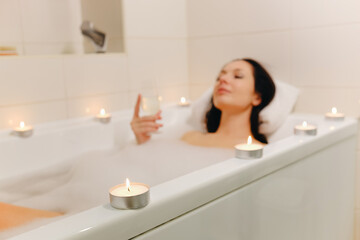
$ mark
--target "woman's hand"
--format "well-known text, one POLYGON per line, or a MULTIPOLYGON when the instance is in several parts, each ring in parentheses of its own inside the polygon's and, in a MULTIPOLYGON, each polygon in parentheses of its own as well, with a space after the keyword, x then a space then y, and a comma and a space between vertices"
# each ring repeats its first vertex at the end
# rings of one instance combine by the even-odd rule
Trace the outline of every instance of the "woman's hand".
POLYGON ((141 144, 149 140, 151 137, 150 133, 152 132, 156 132, 159 128, 163 126, 162 124, 156 123, 156 120, 160 120, 161 118, 160 113, 161 115, 161 111, 157 112, 155 115, 140 117, 139 114, 141 100, 141 96, 139 93, 135 107, 134 112, 133 118, 130 124, 133 132, 136 138, 138 144, 141 144))

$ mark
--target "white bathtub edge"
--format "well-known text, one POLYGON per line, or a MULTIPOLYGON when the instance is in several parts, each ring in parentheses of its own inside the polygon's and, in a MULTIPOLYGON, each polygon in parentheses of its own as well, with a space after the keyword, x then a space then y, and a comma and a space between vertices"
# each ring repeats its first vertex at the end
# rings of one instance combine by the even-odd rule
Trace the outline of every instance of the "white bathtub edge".
POLYGON ((94 208, 34 230, 12 238, 13 240, 30 239, 48 239, 55 236, 59 239, 96 239, 103 238, 103 232, 107 234, 106 239, 117 238, 122 235, 126 239, 133 237, 200 206, 208 202, 243 186, 263 176, 295 162, 338 141, 352 137, 357 133, 357 120, 349 120, 331 132, 327 131, 323 132, 319 131, 319 135, 315 137, 301 137, 293 136, 286 140, 287 146, 286 151, 281 151, 281 141, 271 146, 267 147, 265 157, 252 161, 233 158, 172 180, 156 186, 151 189, 151 203, 143 209, 137 210, 114 210, 108 204, 94 208), (287 157, 287 153, 291 151, 292 158, 287 157))

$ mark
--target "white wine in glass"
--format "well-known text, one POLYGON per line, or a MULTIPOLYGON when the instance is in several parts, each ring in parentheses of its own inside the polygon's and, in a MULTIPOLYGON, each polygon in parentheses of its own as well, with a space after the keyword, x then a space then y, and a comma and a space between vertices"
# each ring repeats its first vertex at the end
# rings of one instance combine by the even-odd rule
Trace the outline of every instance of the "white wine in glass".
POLYGON ((155 115, 160 109, 160 105, 159 96, 157 95, 143 95, 141 100, 141 104, 142 114, 144 116, 155 115))

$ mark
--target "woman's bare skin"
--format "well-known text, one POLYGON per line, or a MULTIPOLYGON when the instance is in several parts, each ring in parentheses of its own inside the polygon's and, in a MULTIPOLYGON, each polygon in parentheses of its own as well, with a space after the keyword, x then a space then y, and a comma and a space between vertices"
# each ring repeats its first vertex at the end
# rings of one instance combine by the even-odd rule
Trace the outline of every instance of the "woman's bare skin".
MULTIPOLYGON (((238 138, 232 138, 226 135, 224 135, 216 133, 203 133, 199 131, 189 131, 182 136, 181 140, 182 140, 192 145, 207 147, 212 147, 231 148, 240 143, 246 143, 249 135, 245 138, 245 137, 240 139, 238 138)), ((254 143, 263 145, 264 144, 252 138, 254 143)))
POLYGON ((190 144, 194 145, 212 147, 218 147, 231 148, 240 143, 246 143, 249 136, 252 136, 254 143, 263 144, 253 138, 251 131, 250 117, 253 106, 255 106, 261 103, 261 97, 255 92, 254 85, 254 79, 251 65, 244 61, 235 61, 226 65, 221 71, 213 90, 213 100, 216 107, 221 110, 221 117, 219 127, 215 133, 203 133, 199 131, 192 131, 184 134, 182 140, 190 144))
MULTIPOLYGON (((215 132, 210 131, 205 133, 198 131, 191 131, 184 134, 181 139, 190 144, 199 146, 231 148, 240 143, 246 143, 249 136, 253 138, 253 143, 259 144, 263 144, 254 137, 251 130, 251 116, 253 108, 260 105, 262 101, 260 94, 255 89, 255 81, 254 68, 248 61, 242 60, 234 60, 223 67, 214 86, 213 93, 213 104, 217 109, 221 111, 220 122, 215 132)), ((155 115, 147 117, 140 117, 138 115, 141 96, 139 95, 135 108, 133 119, 131 123, 132 129, 136 137, 138 145, 150 140, 152 132, 157 131, 162 125, 155 122, 161 118, 159 113, 155 115)))
POLYGON ((157 114, 150 116, 145 116, 141 117, 139 114, 140 110, 141 99, 141 95, 139 94, 137 98, 137 101, 135 106, 134 113, 132 120, 130 124, 137 141, 138 144, 141 144, 149 140, 150 140, 152 132, 156 132, 159 128, 163 126, 163 125, 156 122, 157 120, 161 120, 161 112, 160 110, 157 114))

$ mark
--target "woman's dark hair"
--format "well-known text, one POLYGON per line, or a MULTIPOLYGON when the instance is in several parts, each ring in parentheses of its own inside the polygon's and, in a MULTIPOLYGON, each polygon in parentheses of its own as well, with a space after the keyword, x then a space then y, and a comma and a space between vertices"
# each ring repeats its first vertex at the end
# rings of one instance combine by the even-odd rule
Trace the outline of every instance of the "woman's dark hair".
MULTIPOLYGON (((264 108, 270 103, 273 98, 275 94, 275 85, 270 75, 264 68, 261 64, 254 60, 247 58, 243 59, 236 59, 231 62, 244 60, 245 61, 252 65, 255 82, 255 91, 259 94, 261 98, 261 102, 258 106, 254 106, 251 113, 250 119, 251 127, 251 131, 255 139, 263 143, 267 143, 267 139, 264 135, 259 133, 259 126, 260 124, 259 119, 259 115, 260 111, 264 108)), ((208 133, 209 132, 216 132, 219 126, 221 117, 221 110, 215 107, 212 97, 211 102, 211 106, 210 110, 206 114, 206 120, 205 120, 208 133)))

